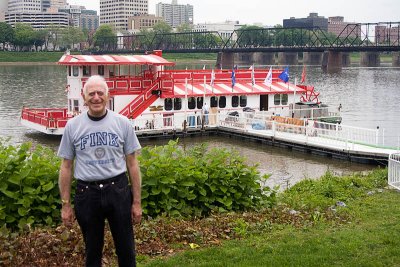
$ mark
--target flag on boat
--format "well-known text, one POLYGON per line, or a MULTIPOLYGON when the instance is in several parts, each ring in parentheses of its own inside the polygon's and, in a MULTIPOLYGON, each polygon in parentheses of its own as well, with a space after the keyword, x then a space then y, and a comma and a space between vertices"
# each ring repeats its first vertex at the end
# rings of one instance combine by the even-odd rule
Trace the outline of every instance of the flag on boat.
POLYGON ((286 83, 289 81, 289 70, 287 66, 283 71, 278 77, 280 79, 286 83))
POLYGON ((304 84, 306 80, 306 67, 304 64, 302 73, 301 78, 301 79, 300 83, 304 84))
POLYGON ((271 85, 272 83, 272 66, 271 66, 267 75, 264 81, 264 84, 267 85, 271 85))
POLYGON ((251 68, 251 82, 254 87, 255 84, 255 76, 254 69, 254 65, 253 65, 249 68, 251 68))
POLYGON ((211 74, 211 78, 210 85, 213 86, 214 85, 215 75, 214 69, 213 68, 211 74))
POLYGON ((235 69, 237 69, 237 66, 235 66, 232 70, 231 78, 232 84, 232 89, 233 89, 236 83, 236 80, 235 69))

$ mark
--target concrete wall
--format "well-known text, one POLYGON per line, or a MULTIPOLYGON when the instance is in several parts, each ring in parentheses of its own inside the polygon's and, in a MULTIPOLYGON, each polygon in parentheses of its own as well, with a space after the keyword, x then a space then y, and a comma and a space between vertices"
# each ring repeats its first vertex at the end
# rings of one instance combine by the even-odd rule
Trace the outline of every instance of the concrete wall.
POLYGON ((342 61, 343 57, 342 56, 342 52, 325 51, 323 55, 322 64, 322 69, 327 72, 332 73, 336 72, 340 72, 342 68, 342 61))
POLYGON ((378 52, 361 52, 361 56, 360 61, 361 66, 368 67, 379 67, 380 65, 380 53, 378 52))
POLYGON ((400 67, 400 52, 392 52, 392 66, 395 67, 400 67))
POLYGON ((321 65, 322 63, 323 53, 319 52, 303 52, 303 64, 308 65, 321 65))
POLYGON ((278 64, 283 65, 297 65, 298 63, 298 53, 280 52, 278 54, 278 64))

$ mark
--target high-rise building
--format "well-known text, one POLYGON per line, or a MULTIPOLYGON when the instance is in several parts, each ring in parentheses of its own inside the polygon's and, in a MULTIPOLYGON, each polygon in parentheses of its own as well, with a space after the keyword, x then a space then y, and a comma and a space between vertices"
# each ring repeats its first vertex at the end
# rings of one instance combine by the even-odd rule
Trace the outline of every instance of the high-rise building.
POLYGON ((298 28, 313 29, 318 28, 322 30, 327 31, 328 29, 328 19, 322 16, 318 16, 318 13, 310 13, 308 17, 306 18, 296 18, 292 17, 289 19, 284 19, 283 22, 283 27, 286 28, 298 28))
POLYGON ((128 30, 128 20, 130 17, 143 15, 144 14, 148 14, 148 0, 100 0, 100 25, 105 24, 109 24, 117 30, 128 30))
POLYGON ((86 10, 85 6, 71 5, 67 5, 63 7, 58 9, 59 11, 60 12, 68 14, 70 19, 69 22, 70 26, 77 27, 82 29, 86 29, 90 31, 96 30, 98 28, 99 24, 99 18, 97 14, 97 11, 93 10, 86 10))
POLYGON ((361 35, 361 28, 360 24, 356 23, 352 23, 344 22, 344 17, 340 16, 336 16, 334 17, 329 17, 328 20, 328 32, 335 34, 336 36, 345 38, 346 37, 360 37, 361 35))
POLYGON ((4 22, 5 20, 5 13, 8 9, 8 0, 2 0, 4 1, 0 1, 0 22, 4 22))
MULTIPOLYGON (((69 21, 68 14, 62 13, 58 13, 58 9, 51 6, 53 2, 52 0, 8 0, 7 10, 4 15, 4 20, 9 24, 14 27, 16 23, 25 23, 29 24, 36 29, 45 28, 51 25, 57 25, 62 27, 66 27, 69 25, 69 21)), ((66 0, 58 0, 63 2, 56 2, 58 3, 64 3, 66 0)))
POLYGON ((163 20, 164 19, 160 17, 156 17, 156 16, 152 14, 148 14, 148 15, 135 16, 128 19, 128 30, 132 32, 137 32, 143 29, 146 29, 153 28, 154 25, 163 20))
POLYGON ((35 12, 41 12, 42 10, 42 0, 22 0, 24 1, 18 0, 8 0, 8 12, 14 13, 17 12, 30 12, 28 13, 35 12))
POLYGON ((188 24, 192 25, 194 21, 193 18, 193 6, 188 4, 186 5, 179 5, 176 0, 172 0, 172 4, 161 3, 161 2, 156 5, 156 16, 161 17, 163 17, 166 23, 173 27, 177 27, 182 24, 188 24))

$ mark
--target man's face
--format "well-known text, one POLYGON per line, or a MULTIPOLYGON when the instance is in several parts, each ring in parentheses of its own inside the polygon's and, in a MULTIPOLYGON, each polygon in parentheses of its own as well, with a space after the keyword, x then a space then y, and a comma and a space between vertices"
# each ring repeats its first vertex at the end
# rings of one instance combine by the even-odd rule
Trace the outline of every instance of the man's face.
POLYGON ((105 114, 106 105, 110 96, 106 95, 106 91, 103 87, 101 83, 99 83, 95 82, 88 86, 86 94, 84 96, 84 100, 89 109, 89 115, 96 117, 99 117, 105 114))

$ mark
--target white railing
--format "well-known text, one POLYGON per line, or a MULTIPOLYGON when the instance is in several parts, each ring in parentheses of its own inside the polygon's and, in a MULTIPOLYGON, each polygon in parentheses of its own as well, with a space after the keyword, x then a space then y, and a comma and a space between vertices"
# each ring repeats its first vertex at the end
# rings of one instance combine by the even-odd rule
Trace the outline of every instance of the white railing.
MULTIPOLYGON (((137 117, 133 122, 137 133, 156 131, 154 130, 165 131, 175 130, 180 131, 188 129, 207 127, 225 127, 245 132, 251 131, 269 136, 292 138, 297 138, 302 141, 316 143, 338 147, 345 149, 354 149, 355 145, 359 144, 371 146, 377 146, 379 138, 379 130, 355 127, 309 120, 299 124, 283 123, 274 120, 272 114, 248 112, 238 113, 239 116, 232 116, 226 113, 207 114, 204 118, 201 112, 193 112, 169 113, 161 112, 137 117)), ((297 122, 303 122, 297 118, 297 122)))
POLYGON ((398 190, 400 190, 400 153, 394 153, 389 156, 388 171, 388 184, 398 190))

